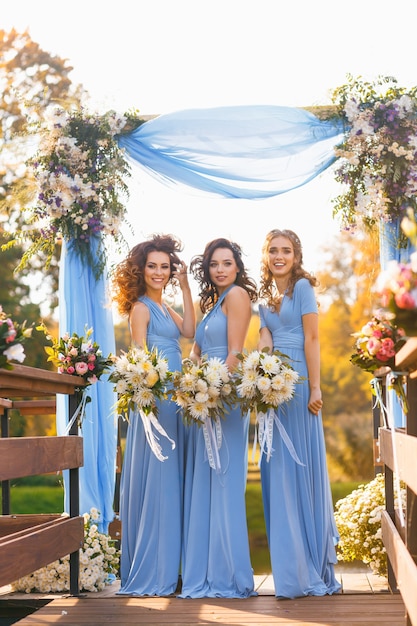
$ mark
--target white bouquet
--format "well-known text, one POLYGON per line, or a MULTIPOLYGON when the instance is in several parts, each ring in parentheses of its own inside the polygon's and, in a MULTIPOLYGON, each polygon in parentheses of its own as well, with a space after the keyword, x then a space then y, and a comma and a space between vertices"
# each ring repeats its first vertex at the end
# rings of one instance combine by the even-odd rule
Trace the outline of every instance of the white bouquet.
POLYGON ((173 450, 176 443, 171 439, 158 421, 157 400, 168 399, 166 386, 172 376, 168 369, 168 361, 155 350, 150 351, 142 348, 131 347, 127 353, 122 351, 121 356, 113 358, 114 370, 109 377, 110 382, 115 383, 114 391, 118 393, 118 399, 116 403, 116 413, 129 421, 129 410, 138 410, 143 423, 147 440, 154 454, 162 461, 168 457, 162 455, 161 448, 152 429, 153 428, 161 435, 169 440, 173 450))

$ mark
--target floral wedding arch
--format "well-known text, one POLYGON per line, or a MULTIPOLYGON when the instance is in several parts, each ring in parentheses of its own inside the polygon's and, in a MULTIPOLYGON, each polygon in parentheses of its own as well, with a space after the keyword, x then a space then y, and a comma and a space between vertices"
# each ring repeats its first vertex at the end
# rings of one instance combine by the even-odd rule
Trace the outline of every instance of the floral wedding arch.
MULTIPOLYGON (((20 267, 32 256, 41 250, 51 259, 58 234, 62 237, 59 295, 59 319, 61 331, 82 334, 86 325, 94 328, 94 339, 106 354, 115 352, 113 322, 108 298, 107 247, 122 243, 121 226, 125 219, 123 196, 127 197, 126 177, 131 175, 130 163, 134 161, 165 184, 184 184, 221 197, 260 199, 285 193, 308 182, 338 160, 335 179, 342 184, 342 192, 334 201, 334 215, 340 217, 342 228, 353 230, 362 227, 381 229, 381 266, 391 259, 400 259, 406 246, 401 241, 399 224, 408 209, 417 210, 417 88, 400 88, 393 77, 380 77, 372 84, 348 76, 348 83, 333 92, 333 106, 307 109, 275 106, 244 106, 189 110, 159 116, 146 121, 133 112, 120 116, 112 112, 99 116, 91 115, 82 110, 68 113, 60 109, 46 116, 38 152, 30 161, 37 198, 29 210, 28 223, 24 231, 16 234, 16 241, 30 241, 20 267)), ((102 513, 101 529, 105 531, 114 517, 113 506, 117 430, 112 410, 116 400, 110 385, 100 381, 91 392, 92 399, 83 423, 84 465, 80 473, 80 509, 85 512, 96 506, 102 513)), ((64 432, 67 422, 66 403, 57 404, 57 432, 64 432)))

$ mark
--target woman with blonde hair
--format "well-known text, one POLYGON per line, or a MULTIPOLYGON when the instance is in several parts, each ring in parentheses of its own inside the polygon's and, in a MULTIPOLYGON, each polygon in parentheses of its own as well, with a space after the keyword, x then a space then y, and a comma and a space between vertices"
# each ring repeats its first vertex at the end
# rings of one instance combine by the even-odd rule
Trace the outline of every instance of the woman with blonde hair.
POLYGON ((335 548, 338 538, 334 517, 326 460, 326 454, 321 412, 323 404, 320 386, 320 350, 318 326, 318 307, 315 294, 317 280, 303 268, 302 246, 299 238, 293 231, 275 229, 267 234, 262 250, 260 298, 265 302, 259 306, 261 324, 259 349, 279 350, 290 357, 292 366, 300 374, 301 382, 296 385, 295 395, 287 404, 281 405, 270 419, 273 434, 271 456, 261 455, 261 478, 265 520, 276 596, 290 598, 302 596, 332 594, 341 590, 334 574, 334 565, 337 561, 335 548))

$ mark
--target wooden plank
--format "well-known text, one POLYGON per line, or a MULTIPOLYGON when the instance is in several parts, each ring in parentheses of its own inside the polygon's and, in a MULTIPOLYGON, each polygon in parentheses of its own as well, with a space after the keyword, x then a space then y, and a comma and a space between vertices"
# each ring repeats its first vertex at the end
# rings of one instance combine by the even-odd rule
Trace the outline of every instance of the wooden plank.
POLYGON ((417 585, 417 566, 407 549, 387 512, 383 512, 381 522, 383 542, 385 547, 396 578, 397 585, 402 597, 412 624, 417 624, 417 597, 416 593, 417 585))
POLYGON ((69 469, 78 468, 83 465, 83 440, 81 436, 72 435, 68 436, 18 437, 0 439, 0 481, 27 476, 43 474, 69 469))
POLYGON ((61 518, 62 514, 55 513, 53 514, 28 514, 0 515, 0 538, 6 537, 6 540, 12 534, 16 534, 31 528, 35 526, 44 524, 61 518))
POLYGON ((396 354, 395 358, 395 362, 396 368, 402 371, 412 371, 417 370, 417 337, 410 337, 402 347, 396 354))
MULTIPOLYGON (((10 400, 9 399, 0 397, 0 408, 3 409, 11 409, 13 405, 13 402, 10 400)), ((4 414, 4 410, 2 410, 1 409, 0 414, 4 414)))
POLYGON ((38 400, 17 400, 13 401, 12 408, 18 410, 21 415, 52 415, 56 413, 56 399, 45 399, 38 400))
POLYGON ((0 586, 9 584, 21 577, 27 575, 44 566, 60 558, 78 550, 83 545, 84 537, 84 522, 83 517, 61 517, 28 530, 2 538, 0 545, 0 561, 2 565, 0 569, 0 586))
POLYGON ((56 372, 20 365, 14 365, 12 370, 6 370, 0 367, 0 395, 3 397, 34 397, 38 395, 62 393, 63 394, 73 394, 76 388, 84 387, 86 383, 82 377, 65 374, 60 374, 56 372))
POLYGON ((343 596, 306 597, 293 600, 278 600, 274 597, 266 596, 244 599, 207 598, 190 600, 174 598, 143 598, 131 597, 97 598, 97 594, 89 594, 85 597, 56 599, 34 613, 19 621, 19 626, 58 624, 62 626, 101 626, 108 624, 123 626, 142 624, 148 626, 154 624, 172 626, 190 626, 220 624, 224 626, 263 626, 267 625, 318 626, 404 626, 404 608, 400 596, 385 595, 343 596))
POLYGON ((393 466, 395 465, 392 430, 380 427, 379 431, 380 445, 380 458, 392 471, 396 471, 402 481, 406 482, 410 489, 417 494, 417 474, 416 470, 417 448, 417 438, 395 430, 394 435, 397 468, 393 466))

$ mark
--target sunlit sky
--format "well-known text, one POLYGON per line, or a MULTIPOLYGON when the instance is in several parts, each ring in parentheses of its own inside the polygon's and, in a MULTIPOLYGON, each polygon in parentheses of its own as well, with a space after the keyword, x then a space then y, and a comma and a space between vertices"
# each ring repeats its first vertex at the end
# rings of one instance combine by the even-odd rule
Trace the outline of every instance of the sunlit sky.
MULTIPOLYGON (((19 33, 28 30, 31 38, 47 51, 67 60, 74 69, 70 76, 74 83, 82 83, 91 96, 90 109, 99 112, 114 109, 121 113, 136 107, 142 114, 161 114, 183 109, 249 104, 267 104, 293 106, 329 104, 331 90, 345 83, 347 73, 372 80, 379 75, 393 75, 401 86, 411 87, 417 84, 416 41, 415 29, 417 5, 413 0, 399 0, 387 10, 380 0, 351 0, 346 3, 336 3, 332 0, 295 0, 283 3, 278 0, 120 0, 111 3, 106 0, 74 0, 65 4, 44 0, 16 0, 2 4, 0 28, 7 31, 14 27, 19 33)), ((135 234, 126 233, 130 246, 154 232, 172 232, 184 242, 184 261, 203 251, 206 241, 223 235, 239 242, 246 255, 246 264, 254 278, 258 279, 260 250, 266 233, 273 228, 290 228, 296 231, 303 242, 305 267, 316 272, 322 261, 322 246, 338 233, 339 225, 332 217, 332 199, 338 192, 331 170, 298 189, 268 200, 245 201, 208 197, 190 189, 180 191, 166 187, 136 167, 129 182, 131 196, 128 205, 128 216, 135 234)))

